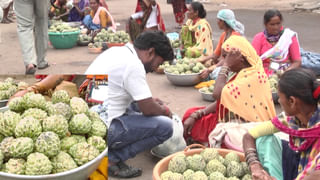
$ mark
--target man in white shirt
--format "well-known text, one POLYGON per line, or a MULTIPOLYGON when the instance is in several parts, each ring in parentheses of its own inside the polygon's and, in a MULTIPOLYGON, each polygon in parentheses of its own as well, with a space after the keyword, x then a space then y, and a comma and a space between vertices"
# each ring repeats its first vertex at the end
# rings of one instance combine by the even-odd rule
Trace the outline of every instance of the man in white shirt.
POLYGON ((109 165, 108 170, 110 176, 122 178, 128 178, 140 176, 143 173, 141 169, 128 166, 124 162, 128 159, 135 157, 139 153, 156 146, 171 137, 173 132, 172 127, 171 112, 161 101, 153 99, 152 95, 146 80, 146 73, 155 70, 165 60, 173 60, 173 51, 169 40, 163 32, 159 31, 148 31, 142 33, 132 44, 128 43, 122 47, 114 47, 109 49, 96 58, 87 70, 85 74, 107 74, 109 87, 107 103, 108 101, 108 116, 107 123, 109 127, 108 134, 108 143, 109 153, 108 151, 109 165))

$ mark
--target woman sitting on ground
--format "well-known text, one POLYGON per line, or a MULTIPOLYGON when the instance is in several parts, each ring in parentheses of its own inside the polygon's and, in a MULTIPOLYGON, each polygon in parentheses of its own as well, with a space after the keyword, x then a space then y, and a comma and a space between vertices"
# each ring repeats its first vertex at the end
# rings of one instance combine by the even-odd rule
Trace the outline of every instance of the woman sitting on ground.
POLYGON ((257 53, 261 58, 263 62, 264 69, 268 76, 272 74, 274 70, 288 70, 302 66, 301 65, 301 61, 300 48, 297 36, 297 33, 293 31, 288 28, 284 28, 282 24, 283 20, 282 14, 277 10, 273 9, 265 12, 264 17, 264 22, 265 30, 255 35, 255 36, 252 42, 253 47, 256 49, 257 53))
POLYGON ((217 22, 219 29, 224 31, 221 35, 219 41, 213 54, 207 57, 206 57, 199 59, 200 62, 206 65, 206 67, 210 67, 201 72, 201 78, 206 79, 209 75, 215 68, 215 67, 223 65, 222 64, 222 60, 219 64, 218 62, 220 62, 218 60, 221 55, 221 49, 222 45, 230 36, 235 35, 243 35, 244 33, 244 28, 243 24, 236 20, 235 16, 233 11, 229 9, 223 9, 218 12, 217 17, 217 22))
POLYGON ((85 15, 85 10, 89 8, 89 1, 87 0, 73 0, 73 6, 70 10, 68 21, 71 22, 75 22, 82 21, 85 15))
POLYGON ((182 27, 181 32, 181 37, 182 43, 181 48, 184 52, 185 50, 185 55, 188 56, 187 54, 191 54, 191 56, 207 56, 213 54, 212 31, 212 29, 210 25, 206 19, 205 20, 206 15, 206 11, 201 3, 197 2, 192 2, 190 6, 188 7, 188 11, 187 13, 188 19, 185 26, 182 27))
POLYGON ((113 18, 107 9, 99 5, 99 0, 91 0, 89 1, 91 10, 89 14, 84 17, 83 22, 83 23, 89 31, 87 32, 95 31, 97 30, 98 31, 102 29, 106 29, 111 28, 115 31, 116 30, 116 26, 114 22, 113 18))
POLYGON ((275 112, 274 105, 272 101, 270 86, 266 75, 263 69, 261 60, 249 42, 243 36, 231 36, 222 46, 222 59, 223 63, 214 87, 213 96, 217 101, 205 107, 197 107, 187 110, 183 118, 184 130, 184 134, 187 142, 194 141, 205 144, 208 142, 208 136, 215 127, 218 122, 229 122, 234 119, 240 122, 256 122, 270 120, 275 116, 275 112), (229 72, 234 72, 233 76, 229 78, 229 72))
POLYGON ((271 121, 265 122, 249 131, 243 138, 243 143, 247 161, 252 173, 253 179, 270 179, 274 177, 278 179, 290 180, 294 179, 299 180, 310 180, 319 179, 320 175, 320 109, 318 105, 320 97, 320 83, 316 81, 316 77, 312 71, 301 68, 297 68, 284 72, 280 78, 278 88, 279 102, 284 112, 276 117, 271 121), (289 142, 284 140, 280 141, 277 137, 271 135, 280 131, 290 135, 289 142))

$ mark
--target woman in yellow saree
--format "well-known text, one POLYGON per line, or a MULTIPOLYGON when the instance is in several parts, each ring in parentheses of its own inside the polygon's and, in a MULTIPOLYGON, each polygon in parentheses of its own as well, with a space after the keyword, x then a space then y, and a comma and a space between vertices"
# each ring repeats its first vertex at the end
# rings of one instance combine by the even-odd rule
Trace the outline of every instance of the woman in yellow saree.
POLYGON ((197 2, 193 2, 188 8, 188 19, 185 26, 183 26, 181 31, 182 49, 185 49, 185 55, 188 57, 192 57, 207 56, 212 54, 213 52, 212 33, 212 29, 210 25, 206 19, 205 20, 206 15, 206 11, 201 3, 197 2))

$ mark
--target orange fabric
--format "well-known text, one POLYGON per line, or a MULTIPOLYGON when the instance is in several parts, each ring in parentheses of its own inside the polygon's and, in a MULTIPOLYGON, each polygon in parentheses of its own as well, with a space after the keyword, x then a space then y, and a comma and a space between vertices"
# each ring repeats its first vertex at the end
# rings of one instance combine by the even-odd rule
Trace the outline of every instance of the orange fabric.
MULTIPOLYGON (((225 41, 226 32, 223 32, 221 35, 218 43, 215 50, 214 49, 214 54, 218 57, 220 57, 221 53, 221 49, 222 45, 225 41)), ((234 35, 239 35, 241 34, 233 30, 231 34, 231 36, 234 35)))
POLYGON ((92 173, 89 178, 91 180, 107 180, 108 178, 108 157, 104 157, 99 166, 97 170, 92 173))

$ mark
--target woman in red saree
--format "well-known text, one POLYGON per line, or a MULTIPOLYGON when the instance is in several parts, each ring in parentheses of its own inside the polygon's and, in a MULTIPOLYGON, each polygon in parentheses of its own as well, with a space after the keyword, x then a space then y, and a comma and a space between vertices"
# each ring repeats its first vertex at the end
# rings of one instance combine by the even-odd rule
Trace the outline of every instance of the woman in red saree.
POLYGON ((228 122, 231 120, 236 120, 239 122, 256 122, 269 120, 276 115, 272 99, 270 86, 266 75, 263 68, 261 60, 250 43, 243 37, 238 36, 231 36, 222 46, 223 65, 216 81, 215 87, 213 92, 213 96, 217 101, 206 107, 199 107, 188 109, 183 118, 184 130, 184 135, 186 139, 206 144, 208 141, 208 136, 215 127, 218 122, 228 122), (228 81, 229 72, 233 72, 234 74, 228 81))

